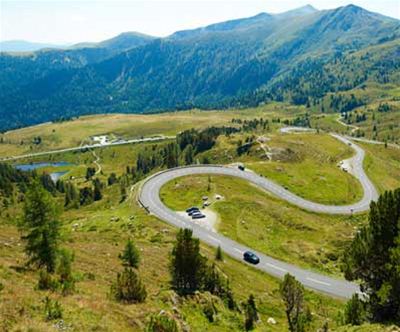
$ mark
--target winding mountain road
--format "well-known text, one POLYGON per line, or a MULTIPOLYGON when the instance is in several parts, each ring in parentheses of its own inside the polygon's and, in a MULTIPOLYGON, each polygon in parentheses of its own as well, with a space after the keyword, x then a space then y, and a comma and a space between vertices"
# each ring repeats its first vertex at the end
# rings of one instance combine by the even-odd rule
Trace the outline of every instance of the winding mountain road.
POLYGON ((66 148, 55 150, 39 152, 20 155, 14 156, 0 157, 0 161, 11 161, 20 159, 31 158, 41 156, 56 154, 67 152, 76 151, 81 151, 87 149, 103 148, 113 146, 117 146, 131 144, 140 143, 161 141, 175 138, 175 136, 169 136, 159 135, 161 136, 142 138, 125 140, 123 141, 111 142, 104 144, 99 143, 88 145, 83 145, 83 141, 80 146, 74 147, 66 148))
POLYGON ((299 281, 307 287, 336 297, 349 298, 355 293, 360 291, 358 285, 343 280, 339 280, 298 267, 275 259, 251 249, 217 233, 202 227, 189 221, 164 205, 159 196, 161 187, 168 182, 179 177, 198 174, 209 174, 233 176, 246 180, 284 200, 303 209, 319 213, 336 214, 349 214, 368 210, 370 202, 378 198, 378 194, 375 188, 363 170, 364 150, 346 138, 335 134, 330 135, 355 149, 355 155, 349 161, 352 168, 352 173, 360 182, 364 191, 363 197, 359 202, 343 206, 334 206, 315 203, 295 195, 274 182, 252 172, 242 171, 236 168, 216 165, 201 165, 176 168, 160 172, 146 179, 141 188, 139 195, 139 201, 150 213, 172 225, 181 228, 191 228, 194 235, 211 246, 221 246, 222 250, 234 258, 242 260, 244 250, 250 250, 256 253, 260 258, 260 263, 255 267, 281 279, 287 273, 294 275, 299 281))

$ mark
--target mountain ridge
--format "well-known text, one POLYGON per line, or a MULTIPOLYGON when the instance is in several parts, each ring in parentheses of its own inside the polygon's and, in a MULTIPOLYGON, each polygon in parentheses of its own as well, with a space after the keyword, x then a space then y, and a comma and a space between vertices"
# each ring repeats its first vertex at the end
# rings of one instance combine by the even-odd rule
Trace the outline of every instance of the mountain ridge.
POLYGON ((254 105, 271 100, 285 100, 296 103, 308 103, 332 91, 348 90, 369 79, 378 80, 380 76, 397 83, 395 74, 398 69, 396 60, 400 28, 400 21, 367 11, 357 6, 345 6, 330 10, 317 11, 307 7, 304 14, 286 17, 281 15, 261 14, 247 18, 219 23, 196 29, 181 31, 165 38, 150 38, 141 45, 112 53, 102 48, 91 48, 65 51, 36 53, 36 58, 20 59, 13 57, 0 56, 0 64, 7 69, 0 73, 0 88, 3 108, 0 112, 3 118, 12 118, 6 123, 0 121, 0 128, 9 127, 13 122, 23 125, 83 114, 114 112, 145 113, 195 107, 204 108, 221 108, 244 105, 254 105), (376 50, 370 60, 351 58, 351 53, 373 45, 377 45, 390 41, 398 41, 389 47, 380 57, 376 50), (25 77, 19 68, 37 66, 38 61, 43 61, 43 67, 36 76, 25 77), (66 64, 54 62, 52 56, 64 59, 67 53, 72 60, 66 64), (386 66, 380 59, 385 59, 390 66, 386 66), (54 68, 48 68, 51 59, 54 68), (30 109, 28 120, 25 112, 30 109), (71 54, 78 52, 74 59, 71 54), (61 104, 63 112, 58 111, 61 104))

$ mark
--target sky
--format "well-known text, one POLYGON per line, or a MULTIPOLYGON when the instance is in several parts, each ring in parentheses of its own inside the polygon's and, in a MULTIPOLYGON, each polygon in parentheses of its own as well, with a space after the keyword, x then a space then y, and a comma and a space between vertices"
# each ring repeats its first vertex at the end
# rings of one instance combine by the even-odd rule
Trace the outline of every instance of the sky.
POLYGON ((318 9, 329 9, 334 8, 352 3, 369 10, 400 19, 400 0, 355 0, 351 1, 339 0, 203 0, 95 0, 82 1, 78 0, 63 1, 59 0, 0 0, 0 41, 11 40, 22 40, 58 44, 69 44, 90 41, 94 42, 104 40, 115 36, 122 32, 135 31, 161 37, 166 36, 178 30, 194 28, 231 19, 253 16, 261 12, 276 13, 282 12, 308 4, 318 9))

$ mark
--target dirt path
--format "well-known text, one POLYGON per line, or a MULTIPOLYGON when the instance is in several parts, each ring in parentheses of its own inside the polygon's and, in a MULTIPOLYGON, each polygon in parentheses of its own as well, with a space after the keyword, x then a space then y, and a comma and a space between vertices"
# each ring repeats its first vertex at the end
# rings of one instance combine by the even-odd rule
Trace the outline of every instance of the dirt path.
POLYGON ((258 142, 262 150, 264 151, 265 155, 268 159, 268 160, 272 160, 271 156, 272 154, 270 149, 268 145, 264 144, 266 140, 267 142, 269 139, 263 136, 261 136, 257 138, 257 142, 258 142))
POLYGON ((339 117, 335 120, 339 123, 344 126, 349 127, 347 128, 352 128, 351 131, 351 133, 353 133, 360 129, 359 127, 354 125, 348 124, 342 121, 343 118, 340 114, 339 117))
POLYGON ((92 152, 92 153, 95 158, 97 158, 92 162, 97 166, 97 170, 95 174, 96 175, 100 174, 102 170, 102 168, 100 162, 99 164, 100 158, 93 149, 92 152))
MULTIPOLYGON (((385 144, 385 142, 358 137, 346 136, 346 138, 356 141, 370 144, 383 145, 385 144)), ((340 115, 339 118, 336 119, 337 122, 344 126, 352 128, 351 133, 353 133, 358 130, 360 129, 360 128, 354 125, 350 125, 345 123, 342 121, 341 122, 342 117, 340 115)), ((400 149, 400 145, 393 143, 387 143, 388 146, 400 149)))

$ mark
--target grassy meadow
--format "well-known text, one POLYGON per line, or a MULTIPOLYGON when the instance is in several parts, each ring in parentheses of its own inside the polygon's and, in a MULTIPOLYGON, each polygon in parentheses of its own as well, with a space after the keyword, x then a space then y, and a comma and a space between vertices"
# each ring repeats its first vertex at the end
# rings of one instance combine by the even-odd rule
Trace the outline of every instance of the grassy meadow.
POLYGON ((400 149, 393 147, 381 145, 362 143, 358 142, 358 144, 364 148, 366 152, 366 156, 364 166, 366 172, 376 186, 379 192, 382 193, 386 190, 392 190, 400 188, 400 149))
MULTIPOLYGON (((180 323, 182 327, 189 325, 192 331, 242 331, 244 319, 242 312, 228 310, 218 298, 206 293, 180 299, 170 290, 169 263, 169 256, 175 236, 176 230, 148 215, 134 202, 135 190, 127 203, 119 203, 118 185, 106 188, 103 200, 86 207, 65 211, 62 216, 64 245, 75 252, 73 270, 78 281, 75 294, 63 297, 57 293, 35 290, 38 278, 38 272, 24 268, 25 257, 22 244, 15 223, 16 216, 11 210, 1 214, 0 221, 0 244, 2 251, 0 258, 0 281, 5 286, 0 295, 0 330, 11 331, 53 331, 56 321, 45 321, 43 299, 48 296, 59 301, 63 309, 63 325, 70 331, 139 331, 143 330, 150 314, 164 310, 172 314, 180 323), (110 284, 115 280, 117 272, 122 270, 121 263, 118 257, 128 237, 133 238, 141 252, 140 274, 147 288, 148 294, 146 302, 142 304, 125 305, 117 303, 109 297, 110 284), (217 312, 214 322, 210 323, 203 312, 206 304, 212 302, 217 312)), ((223 262, 216 262, 218 268, 231 279, 231 285, 239 305, 251 294, 255 294, 261 320, 255 331, 287 331, 286 319, 283 304, 278 293, 280 281, 226 256, 223 262), (276 325, 266 323, 270 316, 276 320, 276 325)), ((343 305, 342 301, 307 291, 305 299, 313 314, 312 329, 318 329, 328 320, 331 327, 336 326, 339 311, 343 305)), ((215 249, 202 245, 202 253, 214 261, 215 249)))
MULTIPOLYGON (((364 86, 345 92, 341 92, 340 94, 348 97, 352 95, 363 101, 363 105, 355 108, 348 113, 351 117, 349 127, 338 122, 339 117, 339 113, 329 113, 321 114, 314 110, 311 117, 311 126, 315 128, 320 128, 326 131, 333 131, 349 135, 357 135, 357 133, 368 139, 372 139, 380 141, 386 141, 399 144, 400 140, 400 89, 397 85, 391 84, 383 84, 369 83, 364 86), (386 105, 390 106, 390 110, 385 112, 379 110, 380 105, 386 105), (365 119, 356 120, 357 116, 365 115, 365 119)), ((329 110, 331 98, 336 94, 328 94, 324 99, 325 109, 329 110)))
POLYGON ((341 276, 339 265, 339 258, 351 240, 358 227, 364 223, 366 215, 348 216, 333 216, 311 213, 291 205, 250 184, 243 180, 224 176, 211 176, 211 190, 208 191, 208 176, 204 175, 178 178, 168 183, 162 188, 161 197, 167 206, 175 210, 181 211, 192 205, 201 206, 203 196, 213 197, 217 194, 224 196, 222 201, 214 201, 211 207, 219 216, 218 231, 226 236, 255 249, 279 259, 328 274, 341 276))
POLYGON ((214 125, 228 125, 233 118, 252 119, 256 117, 272 118, 284 116, 289 118, 304 112, 305 108, 279 103, 271 103, 264 106, 252 109, 217 111, 203 111, 195 110, 149 115, 127 114, 113 114, 90 116, 83 116, 75 120, 55 123, 50 123, 11 131, 0 134, 0 157, 18 155, 29 153, 79 146, 82 142, 87 142, 90 136, 108 134, 112 136, 126 138, 138 138, 143 136, 164 135, 175 135, 182 130, 193 128, 202 128, 214 125), (41 137, 41 144, 33 144, 34 137, 41 137))
POLYGON ((357 201, 362 197, 362 187, 355 178, 338 167, 340 161, 351 157, 355 153, 351 148, 327 134, 302 133, 283 134, 271 130, 266 132, 257 133, 257 136, 263 138, 264 142, 255 142, 248 153, 238 156, 236 152, 238 140, 245 141, 246 137, 253 135, 253 133, 249 134, 232 135, 230 138, 220 137, 213 149, 204 153, 209 159, 211 163, 226 164, 234 162, 241 162, 248 168, 263 176, 273 180, 299 196, 319 203, 339 205, 357 201))

